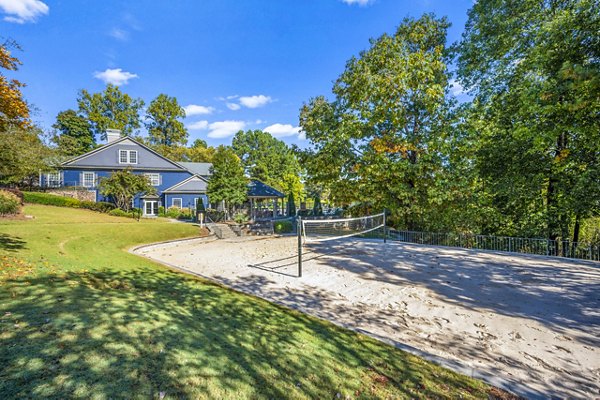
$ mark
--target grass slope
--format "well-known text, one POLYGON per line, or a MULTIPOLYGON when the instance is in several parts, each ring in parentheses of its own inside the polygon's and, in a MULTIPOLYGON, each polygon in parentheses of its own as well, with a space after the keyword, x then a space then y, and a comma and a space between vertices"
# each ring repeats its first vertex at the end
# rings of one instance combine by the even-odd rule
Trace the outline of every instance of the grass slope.
POLYGON ((82 210, 33 205, 26 207, 26 213, 36 216, 34 220, 0 221, 0 391, 2 399, 17 398, 234 398, 238 399, 269 398, 485 398, 495 390, 480 382, 452 372, 369 338, 334 326, 330 324, 168 269, 123 251, 135 244, 198 235, 198 228, 189 225, 147 220, 139 222, 82 210))

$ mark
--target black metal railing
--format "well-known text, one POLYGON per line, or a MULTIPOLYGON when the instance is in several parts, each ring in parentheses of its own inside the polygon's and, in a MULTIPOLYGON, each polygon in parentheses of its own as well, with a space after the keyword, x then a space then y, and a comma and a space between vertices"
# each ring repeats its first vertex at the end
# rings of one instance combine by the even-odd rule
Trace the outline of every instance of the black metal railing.
POLYGON ((484 250, 508 252, 571 258, 595 261, 600 261, 600 246, 586 243, 576 243, 569 240, 553 240, 537 238, 526 238, 456 233, 443 233, 388 230, 389 239, 405 242, 420 244, 484 250))

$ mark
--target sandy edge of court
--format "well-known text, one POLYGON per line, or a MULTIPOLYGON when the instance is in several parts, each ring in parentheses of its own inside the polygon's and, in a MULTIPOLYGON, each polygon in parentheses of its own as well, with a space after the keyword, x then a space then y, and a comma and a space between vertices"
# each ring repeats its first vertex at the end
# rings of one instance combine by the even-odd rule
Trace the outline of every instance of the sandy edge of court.
MULTIPOLYGON (((539 322, 526 319, 492 315, 488 312, 441 303, 432 291, 416 285, 399 288, 398 284, 379 284, 371 277, 363 276, 345 292, 333 293, 332 285, 351 281, 357 277, 327 265, 341 261, 330 258, 327 262, 316 260, 306 260, 304 277, 300 280, 291 276, 295 272, 292 263, 284 268, 290 275, 275 274, 271 271, 246 268, 252 263, 260 263, 268 255, 288 255, 294 246, 294 238, 261 238, 257 240, 209 241, 201 238, 190 240, 140 246, 129 251, 178 270, 217 282, 232 288, 329 321, 337 325, 363 333, 461 373, 481 379, 493 385, 530 398, 547 398, 551 396, 578 398, 597 395, 598 378, 585 371, 577 379, 589 379, 590 385, 582 391, 569 382, 559 388, 551 385, 563 381, 570 371, 557 367, 556 371, 551 370, 557 356, 545 353, 544 348, 555 345, 557 332, 547 329, 539 322), (519 354, 525 345, 510 341, 501 334, 503 328, 495 325, 511 325, 511 332, 503 332, 535 341, 535 349, 527 346, 524 360, 519 354), (391 289, 399 293, 393 299, 386 294, 385 300, 390 304, 407 303, 405 310, 389 310, 381 303, 382 295, 372 295, 374 291, 384 292, 391 289), (401 317, 409 322, 412 330, 405 329, 394 321, 401 317), (488 346, 485 357, 478 358, 477 346, 488 346), (439 328, 439 321, 450 319, 455 326, 439 328), (491 329, 489 342, 474 335, 489 335, 485 329, 491 329), (539 367, 534 360, 546 360, 548 365, 539 367), (544 381, 532 383, 533 377, 544 377, 544 381), (306 295, 319 298, 314 302, 306 295), (510 360, 506 366, 501 362, 510 360)), ((570 339, 559 346, 569 352, 569 357, 578 361, 585 359, 583 352, 589 352, 570 339)), ((481 263, 503 257, 493 254, 477 254, 481 263)), ((561 335, 566 338, 570 331, 561 329, 561 335)))

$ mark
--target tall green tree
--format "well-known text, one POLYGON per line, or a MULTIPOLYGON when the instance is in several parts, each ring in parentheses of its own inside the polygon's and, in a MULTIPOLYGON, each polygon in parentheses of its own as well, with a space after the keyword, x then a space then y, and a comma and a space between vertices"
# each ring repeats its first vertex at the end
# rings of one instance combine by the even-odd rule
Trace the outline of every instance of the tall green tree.
POLYGON ((439 182, 446 172, 447 159, 445 142, 451 130, 451 109, 454 103, 449 95, 449 79, 448 64, 452 57, 446 45, 446 33, 450 23, 444 18, 437 18, 429 13, 418 19, 406 18, 392 35, 385 34, 379 38, 371 41, 371 46, 357 57, 349 60, 344 71, 332 88, 336 99, 330 103, 323 96, 312 99, 301 109, 300 124, 311 144, 303 156, 309 176, 314 183, 326 187, 335 201, 346 202, 367 200, 391 210, 397 224, 412 229, 433 228, 431 208, 443 206, 445 193, 439 182))
POLYGON ((132 200, 136 195, 141 193, 148 194, 156 194, 156 188, 152 186, 149 178, 143 175, 135 174, 129 169, 119 171, 115 171, 108 177, 100 179, 99 186, 100 193, 105 196, 110 196, 113 200, 116 206, 125 211, 130 211, 132 200))
POLYGON ((242 204, 247 199, 247 189, 248 179, 245 177, 244 170, 239 158, 231 148, 221 145, 217 149, 214 155, 211 170, 212 175, 209 181, 207 191, 211 203, 218 204, 224 201, 226 209, 230 211, 233 206, 242 204))
POLYGON ((179 145, 185 145, 187 142, 188 132, 181 120, 186 116, 185 110, 179 104, 175 97, 171 97, 165 94, 159 94, 150 104, 146 112, 146 121, 145 125, 148 132, 149 139, 152 144, 168 146, 179 145))
POLYGON ((35 127, 23 128, 15 126, 9 126, 6 130, 0 132, 0 184, 23 186, 31 186, 38 178, 40 171, 46 171, 54 166, 50 165, 52 152, 41 140, 42 133, 40 129, 35 127))
POLYGON ((204 162, 208 163, 212 162, 212 158, 216 150, 213 146, 207 146, 203 140, 197 139, 191 146, 187 147, 180 145, 153 145, 148 143, 153 149, 162 155, 174 161, 195 162, 204 162))
POLYGON ((470 123, 478 137, 475 164, 495 207, 507 216, 501 229, 516 227, 516 233, 531 235, 545 235, 551 239, 572 237, 577 242, 582 219, 600 213, 600 38, 600 8, 595 0, 501 2, 490 0, 480 0, 472 7, 460 47, 459 77, 463 85, 475 95, 470 115, 470 123))
POLYGON ((300 170, 300 166, 294 152, 284 142, 273 137, 270 133, 259 130, 249 130, 247 131, 239 131, 234 137, 232 141, 232 148, 239 158, 247 174, 253 179, 257 179, 280 190, 286 191, 290 190, 294 190, 297 197, 301 196, 302 190, 297 190, 298 186, 290 185, 289 182, 294 175, 299 183, 300 170))
POLYGON ((67 156, 75 156, 83 154, 91 150, 95 147, 96 143, 93 131, 89 122, 86 118, 79 116, 73 109, 60 112, 57 116, 56 121, 52 126, 56 132, 51 139, 58 147, 60 153, 67 156))
POLYGON ((131 98, 128 94, 124 93, 115 85, 108 84, 103 92, 92 94, 85 90, 80 91, 77 99, 78 107, 78 113, 89 121, 91 125, 93 133, 99 136, 102 140, 106 140, 106 129, 120 129, 123 135, 131 135, 137 131, 141 126, 140 117, 140 112, 144 105, 144 100, 131 98))

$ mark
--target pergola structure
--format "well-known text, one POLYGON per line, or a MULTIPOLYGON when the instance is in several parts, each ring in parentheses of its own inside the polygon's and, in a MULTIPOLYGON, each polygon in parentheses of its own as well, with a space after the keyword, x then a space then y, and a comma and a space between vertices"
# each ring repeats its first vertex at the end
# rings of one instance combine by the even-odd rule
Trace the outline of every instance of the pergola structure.
POLYGON ((253 220, 271 218, 276 218, 280 216, 285 216, 285 195, 277 190, 262 182, 257 180, 252 180, 248 185, 248 197, 250 205, 250 218, 253 220), (281 199, 281 208, 279 203, 281 199))

